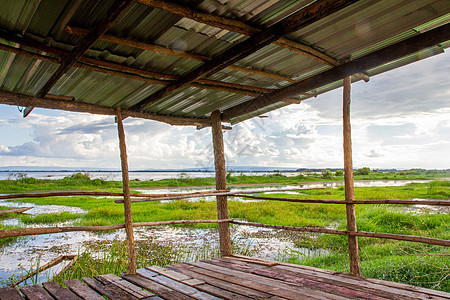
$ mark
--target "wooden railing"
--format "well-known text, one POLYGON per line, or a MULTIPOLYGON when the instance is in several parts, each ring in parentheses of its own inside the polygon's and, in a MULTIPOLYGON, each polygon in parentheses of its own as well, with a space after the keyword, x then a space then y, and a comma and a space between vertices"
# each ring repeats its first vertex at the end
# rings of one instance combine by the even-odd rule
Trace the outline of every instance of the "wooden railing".
MULTIPOLYGON (((340 230, 312 227, 297 227, 254 223, 235 220, 232 218, 225 219, 211 220, 176 220, 149 222, 131 223, 131 227, 152 226, 156 226, 178 224, 188 224, 203 223, 232 224, 294 231, 320 233, 342 235, 356 237, 363 237, 382 238, 422 243, 450 247, 450 240, 446 240, 426 237, 383 233, 340 230)), ((348 204, 348 201, 338 200, 303 199, 254 196, 249 194, 261 193, 269 191, 274 192, 295 191, 315 189, 324 189, 322 188, 297 188, 295 189, 250 190, 242 191, 217 190, 188 193, 154 194, 132 193, 130 196, 139 198, 130 201, 134 202, 170 200, 179 200, 189 198, 196 198, 208 196, 218 196, 239 197, 267 201, 277 201, 301 203, 332 204, 348 204)), ((99 226, 77 226, 55 227, 27 228, 12 229, 0 230, 0 238, 15 237, 31 235, 38 235, 65 232, 88 231, 106 231, 126 228, 126 224, 115 224, 117 225, 99 226)), ((1 195, 0 199, 13 199, 64 196, 77 196, 81 195, 100 196, 123 196, 123 193, 98 192, 52 192, 50 193, 31 193, 21 194, 1 195)), ((444 206, 450 206, 450 199, 428 199, 424 200, 359 200, 351 202, 357 204, 400 204, 444 206)), ((123 203, 123 200, 115 200, 116 203, 123 203)), ((223 235, 219 235, 219 239, 223 239, 223 235)), ((131 257, 129 261, 134 261, 131 257)))

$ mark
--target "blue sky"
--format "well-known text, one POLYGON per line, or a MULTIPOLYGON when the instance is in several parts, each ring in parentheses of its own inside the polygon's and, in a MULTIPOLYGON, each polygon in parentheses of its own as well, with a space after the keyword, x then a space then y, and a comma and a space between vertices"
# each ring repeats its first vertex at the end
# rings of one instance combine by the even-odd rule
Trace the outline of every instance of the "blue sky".
MULTIPOLYGON (((371 78, 369 83, 359 82, 352 85, 352 109, 353 157, 354 167, 389 168, 450 168, 450 53, 445 53, 371 78)), ((342 136, 342 89, 338 89, 296 105, 294 104, 267 114, 268 118, 254 118, 234 126, 233 130, 224 132, 227 164, 231 166, 262 166, 308 168, 343 167, 342 136)), ((0 166, 47 166, 109 168, 120 168, 116 125, 113 117, 39 109, 35 109, 29 117, 23 119, 16 106, 0 105, 0 166)), ((175 127, 152 121, 127 118, 125 122, 130 169, 201 167, 212 166, 212 146, 210 129, 197 130, 191 127, 175 127)))

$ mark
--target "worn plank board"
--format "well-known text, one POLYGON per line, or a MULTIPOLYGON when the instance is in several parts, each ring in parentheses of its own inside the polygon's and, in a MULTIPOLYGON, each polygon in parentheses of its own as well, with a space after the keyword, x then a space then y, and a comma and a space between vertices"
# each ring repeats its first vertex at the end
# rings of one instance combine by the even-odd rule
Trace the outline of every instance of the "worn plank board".
POLYGON ((200 285, 205 284, 205 282, 201 280, 193 278, 185 280, 182 281, 182 282, 190 286, 196 287, 196 286, 200 285))
POLYGON ((201 300, 219 300, 219 298, 207 294, 203 292, 201 292, 197 289, 162 275, 158 275, 149 279, 167 287, 196 299, 201 300))
POLYGON ((141 273, 139 274, 144 274, 142 275, 143 277, 145 273, 145 277, 150 277, 157 276, 158 274, 158 273, 151 271, 146 268, 140 268, 142 269, 138 269, 137 272, 141 273))
POLYGON ((232 255, 230 256, 226 256, 223 258, 228 258, 241 261, 254 263, 263 265, 268 266, 274 266, 279 264, 279 263, 275 261, 265 260, 262 259, 245 257, 245 256, 232 255))
POLYGON ((93 300, 104 300, 104 298, 94 290, 82 282, 81 280, 77 279, 70 279, 72 280, 68 280, 64 281, 64 283, 72 292, 76 294, 83 299, 88 300, 86 299, 93 300))
POLYGON ((193 262, 187 264, 198 268, 202 268, 206 270, 211 271, 225 275, 224 280, 236 283, 242 282, 240 284, 262 291, 266 292, 272 295, 294 300, 299 299, 346 299, 343 297, 327 293, 316 289, 311 289, 285 283, 281 281, 239 271, 227 269, 227 268, 218 266, 205 262, 193 262))
MULTIPOLYGON (((286 263, 279 263, 278 265, 273 267, 272 270, 283 273, 297 276, 333 285, 339 287, 348 288, 371 294, 375 297, 375 296, 387 298, 408 299, 414 298, 417 299, 440 299, 441 295, 434 294, 432 290, 430 295, 422 292, 411 290, 401 290, 392 285, 388 282, 380 280, 371 283, 367 278, 354 276, 348 274, 315 268, 313 267, 297 265, 286 263), (381 285, 386 282, 386 286, 381 285)), ((251 266, 258 267, 255 263, 247 263, 251 266)), ((238 260, 232 262, 239 264, 238 260)), ((407 286, 413 288, 413 286, 407 286)), ((402 284, 397 284, 402 286, 402 284)))
POLYGON ((152 266, 150 267, 146 267, 146 269, 150 270, 157 273, 178 281, 182 281, 190 279, 190 277, 178 272, 157 266, 152 266))
POLYGON ((139 299, 142 299, 154 296, 154 294, 139 287, 113 274, 108 274, 104 275, 99 276, 107 280, 113 284, 118 286, 118 287, 139 299))
POLYGON ((140 274, 141 276, 149 278, 160 274, 188 285, 194 287, 205 283, 204 281, 193 278, 184 274, 180 272, 168 269, 163 268, 158 266, 152 266, 150 267, 146 267, 146 271, 147 271, 151 272, 151 273, 147 275, 147 272, 144 272, 140 274), (150 270, 155 270, 153 271, 149 271, 150 270), (149 275, 151 276, 149 277, 147 276, 149 275))
MULTIPOLYGON (((280 263, 280 264, 271 268, 271 270, 281 273, 290 275, 299 276, 303 278, 316 281, 321 284, 329 284, 336 287, 338 291, 341 288, 347 288, 370 294, 374 297, 389 298, 394 297, 400 299, 410 299, 412 298, 421 299, 424 295, 408 293, 405 295, 397 290, 388 288, 386 289, 380 286, 367 284, 367 282, 360 280, 359 277, 352 276, 348 277, 348 280, 344 280, 336 274, 342 274, 340 273, 309 267, 300 266, 296 265, 280 263)), ((251 263, 245 263, 250 266, 258 267, 258 265, 251 263)), ((236 261, 232 261, 236 264, 242 264, 242 262, 236 261)))
POLYGON ((431 296, 415 292, 403 290, 391 287, 368 282, 363 280, 359 280, 354 277, 344 277, 333 275, 323 273, 319 274, 313 271, 286 266, 279 265, 272 268, 282 272, 295 275, 298 274, 301 276, 338 286, 351 288, 383 297, 401 299, 439 299, 439 297, 431 296))
MULTIPOLYGON (((181 263, 169 266, 175 270, 204 281, 212 286, 216 287, 235 294, 234 298, 229 299, 246 299, 250 298, 259 299, 286 299, 279 297, 270 295, 270 294, 252 289, 241 285, 225 281, 220 280, 220 279, 196 272, 197 270, 192 269, 192 267, 181 263)), ((195 287, 202 290, 202 285, 195 287)))
MULTIPOLYGON (((401 283, 394 282, 371 278, 363 277, 358 277, 345 273, 322 269, 314 267, 294 264, 290 263, 282 262, 278 262, 277 261, 278 265, 287 266, 299 269, 299 271, 303 270, 307 270, 312 271, 318 275, 322 274, 326 274, 348 278, 360 281, 370 282, 395 288, 404 289, 408 291, 412 291, 416 292, 445 298, 450 300, 450 294, 445 292, 414 286, 401 283)), ((230 258, 236 257, 239 258, 244 258, 250 260, 263 261, 270 262, 270 260, 259 258, 254 258, 246 256, 240 255, 231 255, 230 258)), ((251 263, 256 263, 255 261, 251 263)))
POLYGON ((105 284, 94 279, 89 277, 83 277, 82 279, 93 289, 97 291, 99 293, 107 297, 108 299, 113 300, 137 300, 137 298, 131 295, 112 284, 110 283, 105 284))
POLYGON ((53 299, 41 286, 37 285, 33 285, 31 286, 25 286, 20 288, 21 292, 25 295, 26 299, 33 300, 53 300, 53 299))
MULTIPOLYGON (((427 295, 439 297, 441 297, 445 299, 450 299, 450 293, 419 287, 390 281, 386 281, 378 279, 363 277, 358 280, 360 280, 365 281, 387 286, 406 290, 421 293, 427 295)), ((349 277, 349 275, 352 279, 354 277, 349 274, 341 273, 342 274, 338 274, 338 276, 345 277, 349 277)))
POLYGON ((234 270, 238 270, 274 279, 280 280, 284 282, 291 283, 313 289, 318 289, 325 292, 345 297, 351 299, 376 299, 380 300, 389 298, 376 296, 376 295, 345 287, 338 286, 327 283, 305 278, 299 275, 286 274, 279 272, 273 271, 273 268, 252 265, 246 261, 238 260, 231 260, 228 258, 218 258, 209 260, 210 263, 229 268, 234 270))
POLYGON ((199 285, 198 289, 211 295, 212 295, 225 299, 241 300, 248 299, 248 297, 237 294, 217 287, 208 284, 204 284, 200 286, 199 285))
POLYGON ((54 298, 58 300, 83 300, 75 294, 69 290, 62 287, 62 286, 55 282, 47 282, 42 284, 45 290, 54 298))
MULTIPOLYGON (((149 268, 160 273, 169 274, 178 274, 170 278, 180 278, 178 279, 189 278, 181 281, 181 282, 188 285, 193 286, 197 289, 201 291, 205 292, 211 295, 219 297, 225 299, 234 299, 241 300, 248 299, 249 295, 245 296, 236 293, 205 283, 205 281, 194 278, 183 273, 179 271, 169 270, 160 267, 158 268, 149 268)), ((271 296, 267 294, 268 295, 257 295, 257 298, 267 298, 271 296)), ((236 290, 242 290, 239 286, 236 290)), ((225 283, 224 286, 230 286, 225 283)))
POLYGON ((189 296, 183 294, 177 291, 171 289, 165 286, 146 278, 139 275, 135 275, 123 274, 124 279, 153 292, 158 295, 166 299, 190 300, 195 299, 189 296))
POLYGON ((10 287, 6 287, 4 288, 0 288, 0 300, 22 300, 24 299, 19 292, 19 291, 14 288, 10 287))
MULTIPOLYGON (((243 297, 243 299, 253 298, 254 299, 286 299, 271 295, 268 293, 260 290, 256 290, 243 284, 240 280, 235 280, 229 281, 223 280, 226 276, 219 273, 214 272, 192 267, 184 263, 179 263, 177 264, 173 264, 171 267, 185 274, 204 281, 209 284, 216 287, 237 294, 236 299, 243 297)), ((197 286, 196 288, 201 289, 201 286, 197 286)))

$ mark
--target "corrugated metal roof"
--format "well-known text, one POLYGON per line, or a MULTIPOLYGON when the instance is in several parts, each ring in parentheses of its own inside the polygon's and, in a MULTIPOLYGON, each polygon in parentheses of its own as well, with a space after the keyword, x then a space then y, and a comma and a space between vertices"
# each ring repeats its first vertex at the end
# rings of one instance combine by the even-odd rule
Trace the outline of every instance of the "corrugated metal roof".
MULTIPOLYGON (((286 37, 321 51, 339 61, 357 58, 415 35, 419 32, 450 22, 450 2, 446 0, 362 0, 293 33, 286 37)), ((214 57, 247 38, 242 34, 203 24, 166 11, 134 2, 109 30, 108 34, 132 40, 148 42, 172 49, 210 57, 214 57)), ((91 28, 105 16, 113 0, 0 0, 0 30, 6 30, 60 49, 70 50, 83 38, 64 32, 64 25, 91 28)), ((128 109, 164 86, 142 81, 73 67, 54 85, 50 92, 59 95, 74 96, 76 101, 113 107, 118 105, 128 109)), ((258 28, 263 28, 271 25, 309 4, 311 0, 205 0, 177 2, 200 11, 243 21, 258 28)), ((167 97, 147 107, 144 111, 166 115, 205 118, 215 109, 223 110, 253 99, 248 95, 188 86, 177 90, 167 97)), ((85 55, 94 58, 145 70, 181 76, 186 74, 201 65, 201 61, 158 53, 99 40, 85 55)), ((236 65, 281 75, 296 80, 302 80, 331 68, 317 61, 274 44, 271 44, 240 60, 236 65)), ((58 64, 42 61, 0 50, 0 89, 35 96, 57 68, 58 64)), ((251 74, 232 69, 225 69, 207 77, 208 79, 260 88, 277 89, 287 86, 290 82, 258 74, 251 74)), ((366 71, 372 76, 434 54, 440 48, 436 47, 382 66, 366 71)), ((279 102, 254 112, 232 119, 233 123, 285 106, 286 102, 279 102)), ((341 86, 340 81, 315 89, 311 94, 319 94, 341 86)), ((0 43, 16 47, 22 47, 1 38, 0 43)), ((449 47, 448 43, 443 43, 440 47, 449 47)), ((299 96, 300 100, 310 96, 299 96)))

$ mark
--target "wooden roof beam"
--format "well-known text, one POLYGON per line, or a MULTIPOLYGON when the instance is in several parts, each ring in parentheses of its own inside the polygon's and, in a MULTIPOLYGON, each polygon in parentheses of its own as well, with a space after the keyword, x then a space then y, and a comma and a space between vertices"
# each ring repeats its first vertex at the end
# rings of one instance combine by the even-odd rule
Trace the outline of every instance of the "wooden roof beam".
MULTIPOLYGON (((159 78, 170 79, 179 79, 181 76, 150 71, 131 67, 112 62, 105 61, 83 56, 72 66, 76 67, 127 78, 139 80, 154 84, 166 85, 170 84, 171 80, 164 80, 159 78), (157 77, 151 78, 146 76, 157 77)), ((69 52, 56 48, 50 47, 32 40, 26 39, 0 31, 0 38, 17 43, 23 46, 46 52, 57 57, 43 55, 6 45, 0 43, 0 50, 6 51, 33 58, 56 63, 60 63, 63 58, 67 56, 69 52)), ((189 85, 199 88, 206 89, 210 89, 232 93, 236 93, 256 97, 264 93, 268 93, 273 91, 273 89, 262 88, 258 87, 239 84, 206 79, 200 79, 194 82, 189 85)))
MULTIPOLYGON (((264 30, 241 21, 211 14, 201 12, 168 0, 163 1, 151 0, 136 0, 140 3, 155 8, 161 9, 204 24, 230 31, 250 36, 264 30)), ((319 62, 333 67, 339 65, 339 62, 334 58, 314 48, 303 43, 285 38, 281 38, 273 43, 277 45, 288 49, 293 52, 297 53, 319 62)), ((365 73, 359 73, 354 76, 367 82, 369 78, 365 73)))
MULTIPOLYGON (((74 101, 72 97, 53 95, 47 94, 45 98, 32 96, 0 90, 0 104, 19 106, 28 106, 76 112, 116 116, 116 111, 114 107, 108 107, 97 105, 74 101)), ((171 125, 186 126, 211 126, 210 119, 198 119, 182 117, 176 117, 152 114, 139 112, 123 109, 122 114, 127 117, 132 117, 152 120, 166 123, 171 125)))
MULTIPOLYGON (((162 46, 145 42, 134 41, 134 40, 118 37, 109 34, 105 34, 100 37, 100 41, 101 40, 121 45, 129 46, 135 48, 151 51, 157 53, 164 54, 172 56, 181 57, 204 62, 213 59, 207 56, 202 55, 194 54, 187 52, 170 49, 162 46)), ((235 65, 231 65, 227 67, 229 68, 241 72, 263 76, 275 79, 282 81, 287 81, 293 83, 298 82, 286 76, 261 70, 248 68, 235 65)), ((67 33, 74 35, 80 36, 84 36, 88 34, 89 30, 83 28, 72 26, 66 26, 65 29, 67 33)))
POLYGON ((141 111, 150 105, 169 95, 173 92, 185 86, 199 78, 219 71, 277 40, 287 34, 295 31, 319 20, 358 1, 359 0, 318 0, 286 18, 262 31, 255 34, 246 40, 234 46, 222 53, 218 55, 211 61, 206 62, 190 72, 182 78, 172 83, 148 97, 133 107, 133 109, 141 111))
POLYGON ((304 93, 327 84, 337 81, 363 70, 368 70, 373 68, 396 60, 419 51, 426 48, 431 47, 443 42, 450 40, 450 23, 407 39, 364 56, 326 71, 274 92, 270 94, 267 94, 227 109, 223 113, 223 120, 229 120, 238 116, 250 113, 267 106, 293 96, 299 93, 304 93))
POLYGON ((39 97, 44 97, 50 90, 53 86, 76 62, 98 39, 112 26, 120 16, 129 6, 134 0, 116 0, 108 10, 106 18, 100 21, 100 23, 94 28, 80 42, 62 62, 58 69, 54 73, 37 95, 39 97))

